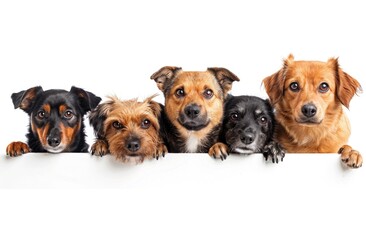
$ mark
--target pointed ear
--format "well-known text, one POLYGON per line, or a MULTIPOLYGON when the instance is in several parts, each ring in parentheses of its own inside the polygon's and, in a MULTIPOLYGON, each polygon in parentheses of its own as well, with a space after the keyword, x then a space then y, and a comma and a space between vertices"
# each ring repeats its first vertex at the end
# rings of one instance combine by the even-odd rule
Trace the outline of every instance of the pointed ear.
POLYGON ((162 109, 161 105, 157 102, 156 102, 153 100, 152 99, 156 97, 159 94, 155 94, 145 99, 144 102, 147 102, 153 113, 157 118, 159 118, 161 113, 162 109))
POLYGON ((96 135, 98 139, 102 139, 105 138, 104 123, 107 117, 107 116, 111 110, 116 98, 115 98, 110 97, 111 100, 107 102, 98 105, 96 108, 92 109, 89 115, 89 122, 92 127, 93 127, 95 135, 96 135))
POLYGON ((33 106, 38 95, 43 92, 43 91, 42 87, 38 86, 36 87, 34 87, 27 90, 21 91, 17 93, 13 93, 11 96, 13 104, 15 109, 19 107, 21 109, 28 113, 30 113, 31 109, 33 106))
POLYGON ((101 98, 97 96, 90 92, 83 90, 83 89, 72 86, 70 90, 70 93, 75 94, 78 98, 80 105, 84 112, 84 114, 89 111, 93 109, 98 105, 101 100, 101 98))
POLYGON ((151 75, 150 79, 153 79, 156 83, 158 88, 163 92, 169 84, 168 83, 175 77, 177 72, 181 70, 183 68, 170 66, 166 66, 164 67, 163 67, 153 74, 151 75))
POLYGON ((284 90, 284 86, 286 78, 286 75, 288 68, 292 63, 294 59, 293 55, 291 53, 286 60, 285 58, 283 62, 283 67, 277 72, 267 77, 262 81, 265 87, 268 96, 269 96, 271 104, 277 104, 275 103, 279 102, 283 95, 284 90))
POLYGON ((228 93, 232 88, 232 83, 235 81, 240 81, 240 79, 233 73, 227 69, 223 68, 207 68, 208 71, 212 72, 218 81, 223 90, 224 95, 225 99, 228 93))
POLYGON ((355 79, 342 70, 339 66, 338 62, 338 58, 332 58, 328 60, 327 64, 329 64, 331 68, 332 67, 335 72, 336 82, 336 96, 345 107, 349 108, 349 105, 352 98, 355 94, 363 92, 360 83, 355 79))

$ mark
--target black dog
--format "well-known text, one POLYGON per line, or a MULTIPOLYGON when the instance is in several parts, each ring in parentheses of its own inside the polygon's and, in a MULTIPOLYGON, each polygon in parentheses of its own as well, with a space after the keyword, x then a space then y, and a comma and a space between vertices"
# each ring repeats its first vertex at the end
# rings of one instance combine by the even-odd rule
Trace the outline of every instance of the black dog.
POLYGON ((210 149, 209 154, 214 157, 217 158, 225 159, 229 152, 245 154, 258 153, 263 153, 265 159, 272 158, 272 162, 278 163, 279 160, 283 161, 285 153, 281 146, 277 143, 273 141, 273 136, 275 124, 273 109, 268 100, 264 100, 260 98, 252 96, 229 96, 225 104, 225 110, 223 124, 223 128, 220 135, 220 141, 222 142, 217 143, 210 149))
POLYGON ((15 108, 19 108, 25 111, 29 116, 30 121, 27 139, 28 145, 22 142, 13 142, 8 145, 6 151, 7 155, 16 156, 29 152, 49 152, 53 153, 66 152, 88 152, 88 145, 85 140, 83 117, 86 113, 97 106, 101 99, 92 93, 76 87, 72 87, 70 91, 52 89, 52 90, 43 91, 42 87, 38 86, 11 95, 12 100, 15 108))

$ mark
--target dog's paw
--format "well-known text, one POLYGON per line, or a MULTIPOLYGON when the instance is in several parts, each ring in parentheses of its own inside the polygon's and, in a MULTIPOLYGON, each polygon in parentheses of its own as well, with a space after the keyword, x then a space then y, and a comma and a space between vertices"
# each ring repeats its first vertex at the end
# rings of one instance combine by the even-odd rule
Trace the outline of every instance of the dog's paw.
POLYGON ((229 154, 229 149, 227 145, 223 143, 219 142, 215 144, 214 144, 209 150, 208 154, 212 157, 216 158, 216 159, 220 158, 222 160, 226 159, 229 154))
POLYGON ((283 161, 283 159, 285 156, 285 152, 281 145, 278 143, 274 141, 270 141, 263 149, 263 155, 266 161, 270 158, 271 158, 273 163, 277 163, 280 161, 278 160, 283 161))
POLYGON ((156 158, 158 160, 160 156, 165 157, 165 155, 168 151, 166 146, 165 145, 165 144, 160 143, 157 145, 156 152, 153 156, 153 158, 156 158))
POLYGON ((91 147, 91 154, 94 155, 102 157, 103 156, 109 153, 108 144, 105 140, 102 140, 98 139, 91 147))
POLYGON ((348 166, 352 168, 358 168, 362 166, 363 160, 362 156, 361 155, 358 151, 351 149, 353 148, 347 145, 343 145, 339 150, 338 153, 341 154, 341 160, 348 166))
POLYGON ((13 142, 9 144, 6 149, 6 154, 12 157, 18 156, 26 153, 30 152, 30 148, 29 147, 26 143, 20 142, 13 142))

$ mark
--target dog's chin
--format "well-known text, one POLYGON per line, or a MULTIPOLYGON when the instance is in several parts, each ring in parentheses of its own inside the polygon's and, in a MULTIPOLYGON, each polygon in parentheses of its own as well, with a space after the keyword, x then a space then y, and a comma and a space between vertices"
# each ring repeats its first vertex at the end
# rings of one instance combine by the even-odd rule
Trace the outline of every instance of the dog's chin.
POLYGON ((204 128, 208 125, 210 121, 204 122, 205 123, 194 121, 187 121, 183 122, 179 120, 177 121, 186 129, 190 131, 198 131, 204 128))
POLYGON ((254 149, 245 148, 237 147, 232 150, 232 151, 236 153, 243 154, 251 154, 255 153, 254 149))
POLYGON ((123 162, 130 165, 136 165, 141 164, 144 160, 145 157, 141 155, 135 154, 130 154, 132 155, 127 155, 123 158, 123 162))
POLYGON ((63 152, 66 148, 66 146, 62 144, 61 144, 56 147, 52 147, 48 145, 44 146, 44 148, 47 152, 52 153, 58 153, 63 152))

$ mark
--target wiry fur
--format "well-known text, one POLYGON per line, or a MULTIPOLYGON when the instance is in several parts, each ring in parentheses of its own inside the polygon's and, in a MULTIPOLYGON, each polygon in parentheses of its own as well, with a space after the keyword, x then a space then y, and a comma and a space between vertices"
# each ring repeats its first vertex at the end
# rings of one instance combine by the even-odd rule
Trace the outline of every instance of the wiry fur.
POLYGON ((132 162, 140 163, 149 158, 158 157, 165 154, 166 148, 159 135, 160 126, 158 120, 161 110, 160 105, 152 100, 155 95, 146 99, 142 102, 139 102, 135 99, 122 101, 115 97, 109 97, 109 100, 99 105, 89 116, 90 122, 94 129, 95 134, 97 138, 96 142, 92 145, 92 154, 102 156, 108 153, 125 162, 132 162), (140 147, 137 151, 133 152, 127 147, 132 138, 139 142, 140 147), (148 120, 150 123, 149 127, 145 129, 142 126, 144 120, 148 120), (119 130, 114 127, 116 121, 122 126, 119 130))

